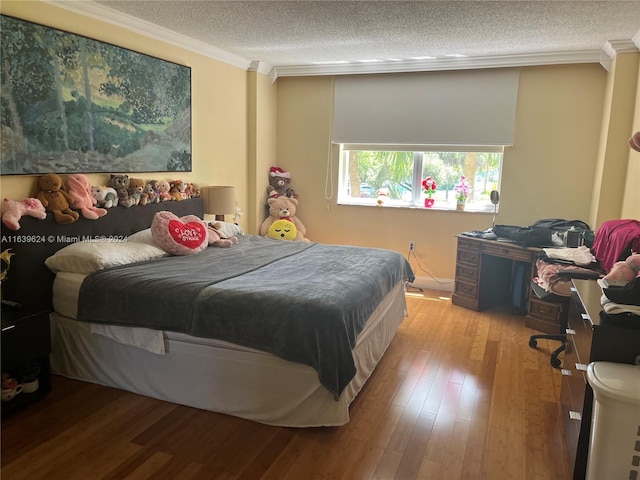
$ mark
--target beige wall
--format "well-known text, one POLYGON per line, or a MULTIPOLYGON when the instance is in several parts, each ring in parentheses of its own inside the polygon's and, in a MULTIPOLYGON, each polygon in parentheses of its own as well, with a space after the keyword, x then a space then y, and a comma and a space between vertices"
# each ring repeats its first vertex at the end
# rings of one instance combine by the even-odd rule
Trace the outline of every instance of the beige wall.
POLYGON ((640 205, 636 204, 635 211, 631 203, 632 192, 625 193, 626 185, 637 193, 638 177, 633 188, 633 179, 628 179, 630 167, 630 151, 628 140, 632 133, 632 126, 636 104, 635 100, 638 80, 638 61, 640 56, 636 53, 621 53, 614 58, 607 77, 598 156, 589 223, 598 225, 607 220, 621 218, 623 210, 638 217, 640 205))
MULTIPOLYGON (((624 195, 621 218, 631 218, 640 219, 640 152, 629 149, 624 195)), ((634 132, 640 131, 640 64, 638 67, 637 79, 635 89, 630 95, 628 101, 634 105, 634 116, 633 125, 629 136, 634 132)))
POLYGON ((248 233, 257 233, 265 215, 265 201, 268 184, 268 178, 267 173, 272 165, 277 165, 276 146, 276 126, 277 90, 276 86, 267 76, 253 72, 249 74, 248 102, 249 118, 249 158, 248 177, 249 193, 247 219, 248 233))
MULTIPOLYGON (((110 43, 191 67, 192 81, 192 146, 193 172, 181 174, 179 178, 202 185, 235 185, 237 198, 241 205, 247 206, 247 72, 243 70, 171 45, 150 39, 93 19, 71 13, 45 3, 7 0, 0 2, 0 13, 6 14, 110 43)), ((0 180, 1 195, 16 199, 23 198, 28 195, 35 181, 36 176, 2 176, 0 180)), ((154 172, 135 175, 147 179, 173 179, 169 174, 154 172)), ((93 184, 104 184, 109 175, 88 175, 93 184)))
MULTIPOLYGON (((465 230, 484 229, 491 225, 491 214, 414 209, 337 206, 336 199, 338 167, 337 148, 330 145, 333 77, 285 77, 272 84, 266 75, 237 68, 192 52, 121 29, 99 21, 73 14, 45 3, 5 0, 0 5, 1 12, 163 58, 192 68, 193 142, 193 172, 181 176, 200 185, 233 184, 244 215, 240 223, 250 233, 255 233, 263 218, 269 167, 276 164, 292 172, 292 186, 300 195, 299 215, 313 241, 380 247, 406 252, 408 240, 415 240, 420 264, 433 276, 449 280, 454 277, 455 235, 465 230)), ((514 146, 505 150, 500 210, 496 223, 527 225, 540 218, 597 219, 602 200, 611 189, 623 194, 606 205, 625 217, 639 218, 640 154, 614 143, 609 146, 600 139, 626 138, 640 126, 639 96, 638 54, 632 54, 608 73, 598 64, 521 68, 514 146), (610 160, 619 169, 621 154, 625 172, 610 176, 604 167, 610 160), (622 92, 634 106, 625 108, 618 92, 622 92)), ((0 177, 1 195, 20 199, 28 194, 36 177, 28 176, 0 177)), ((89 175, 94 184, 103 183, 107 175, 89 175)), ((413 265, 419 276, 427 276, 414 260, 413 265)), ((148 173, 144 178, 162 178, 164 174, 148 173)))
MULTIPOLYGON (((335 191, 337 184, 338 160, 334 146, 330 168, 327 167, 332 109, 332 77, 279 78, 278 83, 278 157, 281 166, 292 172, 292 183, 300 195, 299 216, 307 228, 310 240, 331 243, 344 243, 385 248, 406 252, 408 240, 416 240, 416 251, 420 264, 437 278, 451 279, 454 275, 455 257, 455 235, 465 230, 484 229, 491 226, 492 214, 417 209, 381 208, 337 205, 335 191), (326 171, 331 172, 331 182, 326 183, 326 171)), ((515 145, 505 149, 500 208, 497 224, 528 225, 541 218, 589 219, 607 74, 600 65, 549 66, 521 68, 516 120, 515 145)), ((418 275, 426 277, 414 260, 413 265, 418 275)))

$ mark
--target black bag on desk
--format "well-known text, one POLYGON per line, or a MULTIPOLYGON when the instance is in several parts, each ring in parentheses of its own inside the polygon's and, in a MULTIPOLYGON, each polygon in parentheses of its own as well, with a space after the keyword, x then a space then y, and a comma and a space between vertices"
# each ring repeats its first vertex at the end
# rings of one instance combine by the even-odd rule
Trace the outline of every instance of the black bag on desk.
POLYGON ((578 220, 550 219, 542 219, 535 222, 531 227, 541 227, 548 228, 554 231, 559 232, 563 232, 571 229, 572 228, 583 231, 591 231, 590 226, 586 223, 582 221, 578 220))
POLYGON ((520 227, 508 225, 495 225, 493 232, 499 237, 510 239, 524 247, 545 247, 553 245, 552 238, 552 231, 550 228, 537 226, 524 227, 520 227))

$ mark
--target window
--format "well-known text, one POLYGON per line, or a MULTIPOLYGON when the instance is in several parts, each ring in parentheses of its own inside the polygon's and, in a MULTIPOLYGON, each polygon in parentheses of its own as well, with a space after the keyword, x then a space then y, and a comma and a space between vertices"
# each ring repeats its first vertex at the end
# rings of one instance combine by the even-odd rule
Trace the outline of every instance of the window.
POLYGON ((340 148, 340 173, 338 203, 347 204, 378 205, 378 195, 382 194, 384 206, 424 207, 426 195, 422 183, 423 178, 432 177, 438 186, 433 196, 434 202, 431 208, 449 210, 455 210, 457 201, 454 187, 464 174, 471 189, 465 210, 472 211, 493 211, 494 207, 490 201, 490 191, 499 190, 503 151, 503 147, 414 147, 410 149, 385 146, 378 147, 342 144, 340 148))

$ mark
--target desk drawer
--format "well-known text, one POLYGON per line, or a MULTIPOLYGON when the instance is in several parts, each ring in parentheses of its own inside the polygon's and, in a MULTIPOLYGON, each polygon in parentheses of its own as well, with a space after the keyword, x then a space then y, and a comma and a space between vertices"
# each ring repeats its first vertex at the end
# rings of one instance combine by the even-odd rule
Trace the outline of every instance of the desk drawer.
POLYGON ((457 243, 457 245, 459 249, 463 249, 468 251, 472 251, 479 252, 480 248, 480 242, 476 240, 472 240, 467 238, 459 237, 457 243))
POLYGON ((496 242, 496 244, 487 244, 483 245, 483 253, 494 256, 506 258, 519 261, 529 262, 533 262, 533 252, 525 250, 518 246, 514 247, 496 242))
POLYGON ((480 249, 470 249, 459 247, 457 251, 457 263, 461 263, 473 266, 479 265, 480 261, 480 249))
POLYGON ((474 267, 464 265, 460 264, 456 264, 456 279, 460 280, 464 280, 470 282, 477 283, 478 279, 478 268, 474 266, 474 267))
POLYGON ((561 306, 556 303, 545 302, 536 298, 530 294, 528 315, 525 319, 525 326, 547 333, 552 334, 565 333, 561 331, 561 319, 560 321, 561 306))
POLYGON ((477 284, 473 283, 464 282, 457 279, 455 283, 455 294, 460 295, 467 297, 473 298, 477 298, 478 292, 478 288, 477 284))

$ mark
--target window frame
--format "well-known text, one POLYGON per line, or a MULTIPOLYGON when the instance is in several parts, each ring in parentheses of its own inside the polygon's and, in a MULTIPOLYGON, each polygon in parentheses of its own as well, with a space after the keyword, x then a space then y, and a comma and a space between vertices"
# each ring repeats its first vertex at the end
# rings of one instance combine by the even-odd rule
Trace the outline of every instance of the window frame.
MULTIPOLYGON (((499 191, 502 178, 502 171, 504 164, 504 146, 468 145, 400 145, 339 143, 339 172, 337 201, 338 205, 351 205, 416 209, 446 211, 457 211, 455 202, 446 203, 440 202, 429 208, 425 208, 422 184, 422 174, 424 163, 424 153, 429 152, 464 153, 497 153, 501 154, 497 184, 495 190, 499 191), (413 152, 413 171, 411 189, 411 201, 384 199, 383 203, 378 203, 376 198, 362 198, 352 197, 348 194, 349 176, 349 151, 413 152)), ((468 202, 465 206, 465 212, 488 212, 493 213, 496 208, 488 198, 486 202, 468 202)))

